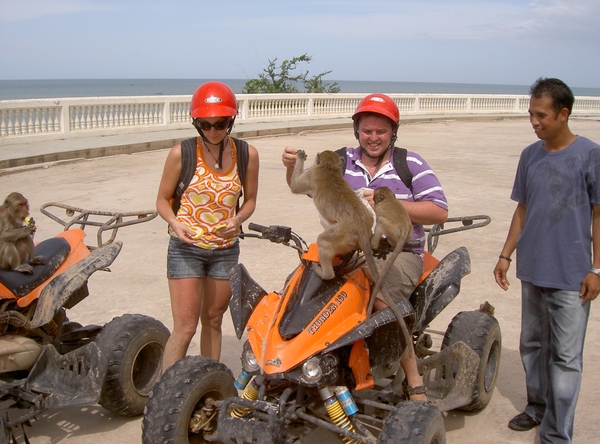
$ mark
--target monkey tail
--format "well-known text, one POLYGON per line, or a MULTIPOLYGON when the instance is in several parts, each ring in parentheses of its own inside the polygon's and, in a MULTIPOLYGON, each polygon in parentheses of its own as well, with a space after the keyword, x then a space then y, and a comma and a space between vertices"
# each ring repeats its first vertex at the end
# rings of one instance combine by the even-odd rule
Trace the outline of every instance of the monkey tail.
POLYGON ((389 258, 386 262, 381 274, 379 275, 372 253, 370 245, 367 246, 368 252, 362 247, 368 265, 375 280, 375 284, 372 288, 371 295, 367 311, 366 321, 368 321, 371 315, 375 299, 380 291, 384 300, 395 316, 400 326, 410 358, 413 352, 412 341, 411 335, 407 327, 402 314, 397 305, 383 286, 383 281, 397 257, 403 249, 403 243, 398 243, 389 258))

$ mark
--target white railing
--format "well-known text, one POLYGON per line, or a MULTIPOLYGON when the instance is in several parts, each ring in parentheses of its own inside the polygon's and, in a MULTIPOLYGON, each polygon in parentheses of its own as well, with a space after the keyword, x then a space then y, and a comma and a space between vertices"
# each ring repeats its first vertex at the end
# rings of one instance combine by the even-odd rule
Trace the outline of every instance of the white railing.
MULTIPOLYGON (((137 132, 184 128, 190 123, 189 110, 191 96, 162 96, 77 98, 18 100, 0 101, 0 143, 28 136, 36 140, 113 134, 120 132, 137 132)), ((238 98, 239 114, 236 123, 267 122, 291 120, 349 118, 364 94, 239 94, 238 98)), ((529 103, 529 96, 507 95, 389 94, 397 103, 402 115, 468 115, 503 114, 526 115, 529 103)), ((576 97, 573 115, 600 115, 600 97, 576 97)))

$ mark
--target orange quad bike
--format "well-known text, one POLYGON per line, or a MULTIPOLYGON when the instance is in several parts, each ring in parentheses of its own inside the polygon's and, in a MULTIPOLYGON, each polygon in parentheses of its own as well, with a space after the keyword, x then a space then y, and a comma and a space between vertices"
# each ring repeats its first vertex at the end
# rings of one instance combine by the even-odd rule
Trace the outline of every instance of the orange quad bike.
MULTIPOLYGON (((119 228, 151 220, 156 216, 155 212, 121 213, 85 210, 57 203, 47 203, 41 207, 41 212, 62 225, 64 230, 53 238, 42 241, 35 246, 35 255, 45 257, 46 264, 34 266, 32 275, 0 269, 0 443, 17 442, 14 426, 29 425, 29 420, 49 408, 98 403, 108 410, 121 415, 132 416, 141 414, 153 385, 158 379, 164 346, 169 336, 169 331, 159 320, 139 314, 126 314, 116 318, 104 325, 83 325, 67 318, 67 311, 88 296, 88 278, 97 271, 107 271, 120 252, 123 243, 114 240, 119 228), (90 247, 84 244, 84 228, 90 226, 97 228, 97 246, 90 247), (64 220, 55 215, 57 208, 65 210, 70 220, 64 220), (110 234, 110 238, 104 242, 102 234, 110 234)), ((28 442, 23 429, 23 442, 28 442)))
MULTIPOLYGON (((356 252, 339 259, 334 279, 323 281, 314 271, 312 265, 319 260, 316 244, 309 246, 288 227, 249 224, 249 228, 262 234, 245 234, 244 237, 257 237, 297 249, 302 261, 286 280, 282 291, 267 293, 251 278, 243 264, 237 265, 231 275, 232 297, 230 308, 238 339, 247 334, 242 353, 242 370, 236 380, 225 364, 200 356, 188 356, 171 366, 161 377, 153 389, 142 422, 142 443, 147 444, 169 443, 174 444, 214 442, 267 443, 322 442, 323 436, 309 439, 315 429, 324 429, 337 435, 344 443, 445 443, 445 428, 441 412, 456 409, 479 411, 489 403, 494 389, 500 361, 501 335, 498 320, 482 311, 464 311, 456 315, 445 332, 429 331, 429 323, 459 294, 462 278, 470 272, 470 259, 466 247, 457 248, 439 261, 430 254, 436 248, 439 235, 488 225, 489 216, 450 218, 448 222, 463 222, 461 227, 447 229, 437 224, 428 229, 428 251, 425 255, 425 273, 410 299, 400 301, 399 306, 412 337, 429 402, 410 401, 403 389, 404 374, 398 362, 406 347, 400 327, 389 307, 366 317, 371 285, 363 270, 364 258, 356 252), (441 347, 434 351, 432 333, 442 335, 441 347)), ((389 246, 374 252, 380 258, 390 253, 389 246)))

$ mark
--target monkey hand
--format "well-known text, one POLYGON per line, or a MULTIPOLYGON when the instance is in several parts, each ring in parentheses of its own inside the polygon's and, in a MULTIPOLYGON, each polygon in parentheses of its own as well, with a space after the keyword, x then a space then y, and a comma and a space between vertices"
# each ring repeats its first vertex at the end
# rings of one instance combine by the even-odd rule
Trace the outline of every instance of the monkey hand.
POLYGON ((35 226, 25 225, 20 229, 21 233, 22 234, 18 237, 20 238, 24 238, 28 236, 33 236, 36 230, 36 228, 35 226))
POLYGON ((35 224, 35 220, 31 216, 27 216, 24 220, 25 227, 31 228, 31 234, 35 233, 35 232, 37 228, 35 224))
POLYGON ((304 150, 297 150, 297 158, 303 161, 307 159, 307 156, 304 150))

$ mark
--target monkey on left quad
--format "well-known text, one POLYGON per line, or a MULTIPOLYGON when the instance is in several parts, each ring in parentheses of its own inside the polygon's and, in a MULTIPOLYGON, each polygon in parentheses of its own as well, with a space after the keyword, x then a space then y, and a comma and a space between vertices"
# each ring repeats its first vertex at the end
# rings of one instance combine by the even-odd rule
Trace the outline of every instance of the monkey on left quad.
MULTIPOLYGON (((56 203, 47 203, 41 207, 41 212, 63 226, 64 230, 56 236, 38 243, 29 258, 44 258, 30 262, 32 270, 0 269, 0 444, 15 442, 20 428, 46 409, 77 405, 98 403, 109 411, 126 416, 135 416, 142 413, 151 390, 159 376, 164 346, 169 336, 169 331, 161 322, 151 317, 139 314, 126 314, 116 318, 104 325, 83 325, 67 317, 67 311, 88 296, 88 279, 97 271, 107 270, 121 251, 122 243, 114 240, 119 228, 151 220, 157 215, 152 211, 126 213, 91 211, 56 203), (84 242, 84 229, 89 226, 97 230, 97 246, 87 246, 84 242), (57 208, 65 210, 68 221, 55 215, 57 208)), ((25 225, 23 213, 18 216, 21 224, 25 225)))

